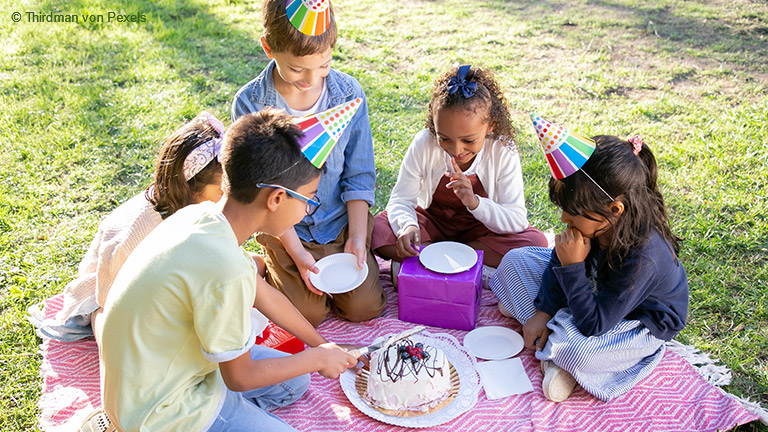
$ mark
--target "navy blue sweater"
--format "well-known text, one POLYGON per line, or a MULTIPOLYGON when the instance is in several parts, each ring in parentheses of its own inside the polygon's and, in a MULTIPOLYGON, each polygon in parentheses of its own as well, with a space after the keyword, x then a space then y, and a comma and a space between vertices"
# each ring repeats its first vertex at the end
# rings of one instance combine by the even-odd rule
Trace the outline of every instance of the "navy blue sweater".
POLYGON ((606 254, 593 242, 590 252, 585 261, 563 267, 553 249, 549 265, 545 271, 539 293, 534 303, 537 309, 554 316, 560 308, 569 308, 577 328, 586 336, 600 336, 615 326, 623 319, 638 320, 644 324, 656 338, 669 341, 682 330, 686 324, 688 305, 688 285, 685 271, 668 244, 658 233, 654 232, 645 246, 632 251, 625 257, 619 271, 608 270, 602 278, 596 278, 597 267, 606 254))

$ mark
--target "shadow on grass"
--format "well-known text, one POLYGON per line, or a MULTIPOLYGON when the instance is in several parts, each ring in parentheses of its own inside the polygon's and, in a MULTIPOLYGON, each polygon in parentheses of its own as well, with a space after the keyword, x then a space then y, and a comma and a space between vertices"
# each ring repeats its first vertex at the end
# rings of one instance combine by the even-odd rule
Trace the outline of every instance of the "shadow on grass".
MULTIPOLYGON (((261 49, 256 36, 236 29, 211 13, 205 5, 194 2, 104 1, 78 0, 66 3, 51 1, 38 5, 39 10, 81 14, 104 14, 114 12, 122 14, 143 14, 147 20, 142 23, 73 24, 73 33, 68 34, 65 50, 53 44, 45 53, 46 62, 54 66, 54 75, 68 86, 73 86, 86 98, 76 106, 61 107, 76 112, 78 125, 82 131, 78 139, 97 143, 90 153, 75 155, 69 151, 65 157, 71 165, 99 164, 106 160, 115 168, 109 175, 115 184, 135 184, 138 178, 147 178, 155 157, 155 152, 166 135, 203 109, 220 113, 226 124, 232 99, 238 88, 259 74, 268 61, 261 49), (57 65, 65 63, 74 50, 82 52, 84 66, 77 70, 75 76, 61 76, 65 72, 55 72, 57 65), (170 107, 151 104, 157 94, 157 101, 182 100, 183 106, 170 107), (170 89, 182 87, 186 93, 163 98, 164 87, 170 89), (169 119, 165 112, 181 115, 179 119, 169 119), (133 88, 145 93, 130 94, 133 88)), ((64 147, 74 147, 75 143, 55 143, 64 147)), ((254 10, 253 19, 259 19, 259 10, 254 10)), ((41 118, 36 120, 45 126, 46 119, 41 118)))
POLYGON ((630 7, 609 0, 592 0, 591 3, 620 12, 633 14, 644 24, 650 26, 661 40, 663 46, 667 51, 676 52, 682 48, 701 49, 719 54, 740 53, 750 53, 754 54, 749 63, 744 65, 765 73, 768 65, 768 42, 765 38, 768 34, 768 22, 757 13, 746 14, 739 17, 749 21, 749 26, 737 21, 731 16, 702 19, 704 18, 682 16, 675 8, 654 6, 652 2, 643 3, 642 6, 630 7))
POLYGON ((734 15, 702 18, 693 15, 700 4, 685 1, 680 7, 661 6, 653 2, 640 2, 636 5, 629 6, 616 1, 604 0, 591 0, 585 5, 571 5, 566 2, 539 0, 523 0, 512 2, 504 0, 486 0, 481 5, 494 13, 509 15, 511 19, 527 21, 544 21, 548 26, 577 27, 580 23, 570 16, 589 15, 589 19, 610 21, 611 13, 636 18, 635 32, 649 35, 658 48, 668 53, 680 55, 691 49, 712 55, 703 57, 721 61, 736 61, 742 69, 759 73, 765 78, 768 73, 768 21, 765 17, 765 6, 759 3, 754 6, 754 11, 744 13, 734 12, 734 15), (579 12, 573 14, 568 11, 579 12))

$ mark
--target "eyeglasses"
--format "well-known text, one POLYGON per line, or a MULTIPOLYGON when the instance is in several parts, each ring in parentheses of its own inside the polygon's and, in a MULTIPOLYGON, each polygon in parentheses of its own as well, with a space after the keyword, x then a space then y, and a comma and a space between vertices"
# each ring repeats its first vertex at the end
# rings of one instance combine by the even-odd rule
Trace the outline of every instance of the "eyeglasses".
POLYGON ((276 188, 284 190, 288 195, 292 197, 300 200, 306 203, 305 211, 308 216, 312 216, 316 212, 320 205, 319 199, 316 195, 311 199, 293 190, 280 185, 259 183, 256 186, 260 188, 276 188))

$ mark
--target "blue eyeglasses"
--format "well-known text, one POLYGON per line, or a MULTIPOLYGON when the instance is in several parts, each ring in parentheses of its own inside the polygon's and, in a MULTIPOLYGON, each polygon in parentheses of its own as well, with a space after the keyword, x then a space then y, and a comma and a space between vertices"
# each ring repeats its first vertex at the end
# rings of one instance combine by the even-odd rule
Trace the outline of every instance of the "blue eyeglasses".
POLYGON ((260 183, 259 182, 256 186, 260 188, 275 188, 284 190, 288 195, 292 197, 300 200, 306 203, 306 207, 305 210, 307 215, 310 216, 316 212, 320 205, 319 199, 316 195, 311 199, 293 190, 280 185, 260 183))

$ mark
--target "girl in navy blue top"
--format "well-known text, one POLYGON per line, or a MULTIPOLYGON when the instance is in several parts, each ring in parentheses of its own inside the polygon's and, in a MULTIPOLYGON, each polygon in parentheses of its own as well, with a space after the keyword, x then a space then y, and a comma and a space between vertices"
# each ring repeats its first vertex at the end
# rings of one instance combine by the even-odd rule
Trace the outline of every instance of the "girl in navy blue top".
POLYGON ((525 248, 509 251, 489 284, 500 301, 500 308, 522 323, 525 343, 542 362, 544 396, 557 403, 567 398, 577 383, 595 397, 607 401, 627 392, 638 382, 649 375, 662 358, 666 342, 678 334, 685 326, 688 306, 688 291, 686 274, 677 257, 679 239, 670 230, 663 198, 657 187, 657 164, 651 151, 637 136, 627 141, 611 136, 596 136, 596 151, 581 168, 588 176, 577 173, 559 180, 550 178, 549 199, 562 210, 561 220, 568 226, 556 238, 555 249, 525 248), (602 190, 590 178, 595 180, 602 190))

